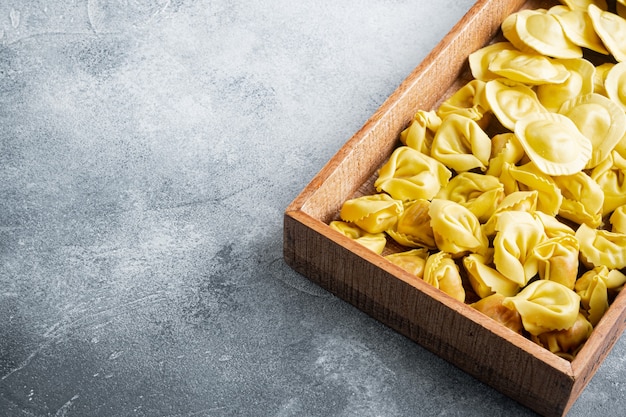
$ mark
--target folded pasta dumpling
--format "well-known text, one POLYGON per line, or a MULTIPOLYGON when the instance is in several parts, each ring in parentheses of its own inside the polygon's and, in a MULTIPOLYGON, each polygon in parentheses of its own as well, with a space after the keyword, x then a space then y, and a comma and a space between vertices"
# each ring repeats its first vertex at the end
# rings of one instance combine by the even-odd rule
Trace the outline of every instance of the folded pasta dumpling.
POLYGON ((492 236, 496 230, 497 219, 500 213, 507 211, 525 211, 530 213, 534 213, 537 207, 538 195, 538 191, 534 190, 532 191, 517 191, 507 195, 504 198, 496 208, 496 209, 492 215, 482 227, 484 232, 488 236, 492 236))
POLYGON ((504 296, 513 296, 520 290, 520 286, 507 278, 490 265, 490 259, 484 256, 477 254, 470 254, 463 258, 463 265, 468 277, 470 283, 476 294, 481 298, 487 297, 495 293, 504 296))
POLYGON ((522 166, 513 166, 509 164, 505 165, 505 169, 512 178, 517 182, 518 186, 521 191, 537 191, 537 209, 553 216, 557 215, 563 201, 563 196, 559 188, 552 177, 540 171, 534 163, 528 163, 522 166))
POLYGON ((595 31, 592 21, 587 12, 586 5, 584 9, 575 9, 565 6, 558 5, 550 8, 547 12, 554 16, 561 25, 566 36, 569 39, 575 44, 581 47, 586 48, 605 55, 609 54, 602 41, 595 31))
POLYGON ((428 111, 420 110, 417 111, 408 127, 400 133, 400 141, 405 145, 423 153, 429 155, 435 133, 441 124, 441 118, 437 115, 435 111, 428 111))
POLYGON ((441 189, 436 198, 451 200, 460 204, 467 208, 476 215, 478 219, 481 223, 488 220, 504 197, 504 187, 497 177, 469 172, 463 172, 452 178, 446 186, 441 189))
POLYGON ((479 49, 469 55, 469 63, 471 72, 474 79, 480 80, 485 82, 494 79, 500 78, 500 76, 494 73, 489 70, 489 65, 495 56, 500 52, 506 50, 518 50, 510 42, 507 41, 503 42, 496 42, 479 49))
POLYGON ((602 10, 608 10, 608 5, 606 0, 561 0, 559 1, 571 9, 571 10, 582 11, 586 12, 589 5, 593 4, 598 7, 602 10))
POLYGON ((516 122, 530 114, 538 112, 549 112, 540 102, 534 90, 530 87, 524 84, 515 82, 505 79, 495 79, 487 82, 485 86, 485 97, 489 104, 492 111, 498 120, 503 126, 511 131, 514 131, 516 122))
POLYGON ((614 210, 609 219, 611 226, 611 231, 615 233, 626 233, 626 205, 622 205, 614 210))
POLYGON ((439 199, 433 199, 429 209, 429 214, 436 244, 439 249, 449 253, 456 257, 462 256, 469 252, 483 254, 488 252, 489 244, 488 240, 482 231, 480 223, 475 215, 468 209, 458 203, 449 200, 439 199))
POLYGON ((607 97, 624 111, 626 111, 626 94, 624 91, 624 86, 626 82, 626 62, 619 62, 611 67, 607 72, 604 81, 604 87, 607 97))
POLYGON ((426 262, 424 274, 424 281, 454 298, 462 302, 465 302, 465 291, 462 285, 462 279, 460 275, 458 267, 450 254, 440 251, 429 256, 426 262))
POLYGON ((544 9, 526 9, 509 15, 502 23, 501 27, 504 37, 519 49, 526 52, 535 52, 549 57, 569 59, 572 58, 579 58, 583 56, 581 47, 572 42, 566 35, 561 25, 554 15, 549 13, 544 9))
POLYGON ((489 161, 491 153, 491 139, 476 122, 466 117, 455 114, 449 114, 443 121, 434 138, 431 150, 431 156, 456 172, 464 172, 475 168, 479 168, 484 171, 489 161))
POLYGON ((588 175, 585 172, 581 171, 575 174, 564 176, 554 176, 553 180, 559 188, 563 197, 559 210, 559 215, 564 218, 579 224, 584 223, 595 228, 599 227, 602 223, 602 214, 604 199, 604 193, 601 187, 588 175))
POLYGON ((591 228, 585 224, 581 224, 577 230, 575 235, 579 242, 580 248, 581 261, 588 267, 604 266, 614 269, 626 268, 626 234, 620 233, 616 233, 605 230, 591 228))
POLYGON ((579 244, 577 239, 571 235, 564 235, 559 237, 549 238, 541 242, 532 249, 531 257, 533 262, 537 261, 538 272, 540 279, 555 281, 573 290, 578 275, 579 263, 579 244))
POLYGON ((586 314, 588 320, 595 327, 609 307, 608 291, 605 278, 608 274, 608 268, 604 267, 596 267, 582 275, 576 283, 575 289, 577 293, 581 298, 581 305, 583 310, 586 314))
POLYGON ((575 290, 581 297, 581 304, 590 322, 595 326, 599 321, 609 307, 610 301, 613 296, 622 289, 626 281, 626 275, 617 269, 610 269, 605 266, 600 266, 588 271, 581 276, 576 283, 575 290))
POLYGON ((574 359, 577 353, 587 340, 591 334, 593 327, 591 323, 580 312, 574 323, 570 328, 562 330, 555 330, 542 333, 536 336, 531 336, 531 340, 550 351, 558 356, 570 361, 574 359))
POLYGON ((626 204, 626 159, 620 155, 618 151, 613 151, 608 157, 592 170, 590 175, 593 180, 598 183, 604 194, 603 209, 603 215, 608 215, 618 207, 626 204))
POLYGON ((489 121, 489 106, 485 99, 484 92, 485 82, 474 78, 459 89, 449 98, 442 103, 440 105, 436 111, 438 116, 443 120, 449 115, 454 114, 462 116, 477 122, 481 128, 485 128, 489 121))
POLYGON ((545 108, 553 112, 557 112, 564 103, 579 96, 593 93, 595 68, 591 62, 583 58, 578 59, 554 60, 554 62, 564 66, 569 75, 566 81, 559 83, 554 83, 539 85, 536 92, 538 98, 545 108))
POLYGON ((492 138, 492 149, 491 158, 486 172, 485 173, 496 177, 500 177, 504 163, 508 163, 514 165, 521 161, 525 157, 525 152, 515 134, 510 132, 494 135, 492 138))
POLYGON ((582 170, 591 158, 592 146, 590 140, 581 133, 573 121, 567 117, 557 113, 538 112, 528 115, 515 123, 514 131, 526 153, 539 170, 548 175, 570 175, 582 170))
POLYGON ((426 260, 429 255, 428 250, 421 248, 423 249, 416 249, 390 254, 385 256, 386 259, 418 278, 422 279, 424 275, 426 260))
POLYGON ((440 162, 408 146, 399 146, 392 154, 387 162, 381 167, 374 185, 378 192, 384 191, 396 199, 404 201, 422 199, 430 200, 438 193, 441 187, 447 184, 452 174, 450 170, 440 162))
POLYGON ((626 61, 626 46, 623 41, 626 37, 626 19, 614 13, 602 9, 593 4, 588 7, 587 11, 592 22, 595 31, 602 40, 606 48, 618 62, 626 61))
POLYGON ((547 57, 536 53, 527 53, 515 50, 505 50, 496 54, 491 61, 488 68, 492 72, 505 78, 528 85, 555 84, 560 84, 565 82, 569 78, 570 74, 566 67, 562 64, 554 61, 547 57))
POLYGON ((406 202, 403 205, 403 210, 393 228, 386 230, 387 234, 397 242, 402 245, 411 248, 419 248, 423 247, 431 249, 436 249, 436 245, 432 228, 430 224, 430 217, 428 213, 431 201, 419 199, 406 202))
POLYGON ((609 71, 616 63, 611 62, 607 62, 597 65, 594 75, 594 85, 593 92, 607 97, 607 93, 604 85, 606 77, 609 71))
POLYGON ((496 232, 493 243, 494 253, 493 258, 496 269, 506 277, 521 287, 525 286, 538 272, 538 260, 532 256, 534 248, 546 239, 543 224, 530 213, 523 211, 504 211, 498 215, 496 225, 496 232))
POLYGON ((393 227, 397 220, 398 216, 402 211, 402 203, 383 193, 381 194, 367 195, 348 200, 344 202, 340 211, 340 215, 341 219, 348 222, 352 222, 367 232, 374 234, 382 232, 393 227))
POLYGON ((386 245, 386 237, 384 233, 377 233, 373 234, 365 231, 354 224, 342 221, 332 221, 329 225, 331 229, 335 230, 378 254, 382 254, 383 251, 386 245))
POLYGON ((555 217, 540 211, 533 212, 533 216, 537 219, 543 224, 546 235, 549 239, 564 236, 575 236, 575 231, 569 226, 559 220, 555 217))
POLYGON ((580 308, 580 296, 570 289, 557 282, 545 280, 536 280, 529 284, 513 297, 506 297, 503 301, 504 306, 518 311, 522 319, 522 323, 526 331, 535 336, 551 331, 569 329, 575 324, 580 308))
POLYGON ((502 303, 505 298, 503 295, 495 293, 484 298, 474 303, 470 304, 470 306, 515 332, 522 335, 522 329, 523 329, 521 317, 517 311, 503 306, 502 303))
POLYGON ((608 157, 610 153, 622 139, 626 133, 626 115, 623 109, 606 97, 594 93, 579 96, 563 104, 558 112, 572 120, 578 129, 590 142, 592 146, 591 156, 585 167, 587 169, 593 168, 608 157))

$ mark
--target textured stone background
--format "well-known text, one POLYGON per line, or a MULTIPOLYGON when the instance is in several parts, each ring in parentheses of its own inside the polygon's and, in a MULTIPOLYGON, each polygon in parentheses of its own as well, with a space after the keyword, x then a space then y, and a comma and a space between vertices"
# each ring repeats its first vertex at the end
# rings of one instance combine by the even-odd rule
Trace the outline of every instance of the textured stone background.
MULTIPOLYGON (((0 416, 416 416, 529 416, 534 414, 327 293, 286 267, 282 259, 282 218, 285 207, 469 8, 472 1, 364 0, 301 2, 294 1, 74 0, 2 0, 0 12, 0 416)), ((570 416, 619 415, 626 406, 626 343, 622 338, 574 407, 570 416)))

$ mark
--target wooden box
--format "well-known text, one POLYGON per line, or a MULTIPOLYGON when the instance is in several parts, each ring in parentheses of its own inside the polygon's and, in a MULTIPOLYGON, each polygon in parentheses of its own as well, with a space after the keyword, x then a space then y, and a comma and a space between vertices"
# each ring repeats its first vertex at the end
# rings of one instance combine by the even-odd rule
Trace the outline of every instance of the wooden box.
POLYGON ((524 8, 550 7, 558 2, 507 0, 498 1, 479 0, 363 126, 336 154, 287 208, 284 217, 284 258, 288 265, 317 284, 504 394, 544 416, 561 416, 567 413, 623 331, 626 321, 626 293, 620 293, 573 362, 563 359, 422 281, 417 283, 404 271, 380 256, 328 227, 328 223, 336 218, 344 201, 364 193, 365 188, 370 188, 377 171, 398 145, 399 134, 408 124, 416 111, 433 109, 467 80, 469 54, 490 42, 499 33, 501 21, 511 13, 524 8))

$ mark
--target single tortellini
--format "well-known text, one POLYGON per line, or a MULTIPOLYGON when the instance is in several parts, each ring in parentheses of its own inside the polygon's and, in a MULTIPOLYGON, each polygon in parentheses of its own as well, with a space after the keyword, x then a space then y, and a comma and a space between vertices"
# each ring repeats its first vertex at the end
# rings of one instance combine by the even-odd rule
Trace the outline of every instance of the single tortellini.
POLYGON ((488 69, 492 72, 502 77, 528 85, 555 84, 559 84, 563 83, 570 77, 570 73, 564 65, 545 56, 535 53, 527 53, 515 50, 503 50, 495 55, 489 65, 488 69))
POLYGON ((476 122, 466 117, 455 114, 449 114, 443 121, 434 138, 431 150, 431 156, 456 172, 463 172, 478 168, 485 171, 491 155, 491 139, 476 122))
MULTIPOLYGON (((594 327, 600 320, 609 307, 608 292, 605 281, 602 278, 600 268, 595 268, 582 275, 576 285, 576 292, 581 298, 581 304, 583 309, 586 313, 588 319, 594 327)), ((604 271, 608 272, 605 266, 604 271)))
POLYGON ((568 235, 564 235, 559 237, 549 238, 541 242, 532 249, 531 257, 533 262, 537 262, 539 276, 541 279, 555 281, 573 290, 578 275, 579 265, 579 245, 578 241, 574 236, 568 235))
POLYGON ((460 204, 449 200, 439 199, 433 199, 429 209, 429 214, 436 244, 439 249, 449 253, 456 257, 462 256, 469 252, 483 254, 488 254, 489 242, 482 230, 478 219, 471 211, 460 204))
POLYGON ((605 55, 609 54, 602 41, 595 31, 592 21, 587 12, 587 8, 581 9, 575 9, 565 6, 552 6, 547 12, 554 16, 561 25, 567 38, 577 45, 605 55))
POLYGON ((500 177, 504 163, 508 163, 514 165, 521 161, 525 156, 525 152, 515 134, 510 132, 494 135, 492 138, 492 151, 489 165, 485 174, 500 177))
POLYGON ((475 292, 481 299, 495 293, 504 296, 513 296, 520 290, 520 286, 516 283, 510 280, 490 265, 491 261, 485 256, 477 254, 470 254, 463 258, 463 265, 468 277, 470 283, 475 292))
POLYGON ((538 169, 546 175, 570 175, 582 170, 590 160, 592 152, 592 145, 589 139, 582 134, 574 122, 569 118, 563 115, 555 113, 535 112, 516 122, 514 131, 526 153, 538 169))
POLYGON ((430 217, 428 213, 430 205, 430 201, 426 200, 413 200, 404 203, 402 212, 398 217, 395 227, 386 230, 387 234, 397 242, 402 245, 411 248, 419 248, 423 247, 431 249, 437 249, 432 228, 430 224, 430 217))
POLYGON ((332 221, 329 225, 332 229, 337 231, 347 237, 353 240, 378 254, 382 254, 386 245, 387 240, 385 234, 381 232, 381 233, 372 234, 363 230, 354 224, 342 221, 332 221))
POLYGON ((560 189, 563 199, 559 209, 559 215, 564 218, 579 224, 584 223, 595 228, 599 227, 602 223, 602 215, 604 200, 604 193, 601 187, 588 175, 585 172, 581 171, 575 174, 564 176, 556 176, 552 179, 560 189))
POLYGON ((553 14, 549 14, 545 9, 527 9, 509 15, 503 22, 501 26, 504 37, 523 52, 535 52, 549 57, 569 59, 572 58, 579 58, 583 56, 582 49, 568 38, 565 33, 562 26, 553 14))
POLYGON ((626 267, 626 234, 620 233, 616 233, 605 230, 592 228, 582 223, 576 231, 576 237, 580 244, 580 249, 581 261, 588 267, 607 266, 608 268, 619 269, 626 267))
POLYGON ((589 61, 582 58, 577 59, 559 60, 554 60, 554 62, 564 66, 569 75, 565 82, 539 85, 536 90, 537 96, 540 101, 546 109, 553 112, 557 112, 564 103, 581 95, 593 93, 594 83, 595 66, 589 61))
POLYGON ((624 111, 626 111, 626 62, 621 62, 612 66, 607 72, 604 81, 604 87, 607 97, 624 111))
POLYGON ((405 145, 423 153, 429 155, 435 133, 441 124, 441 118, 437 115, 435 111, 428 111, 421 110, 417 111, 408 127, 401 132, 400 137, 400 141, 405 145))
POLYGON ((523 327, 520 314, 515 310, 503 306, 502 303, 505 298, 503 295, 495 293, 469 305, 470 306, 496 321, 515 332, 519 334, 522 334, 523 327))
POLYGON ((592 146, 592 151, 590 159, 584 168, 588 169, 593 168, 608 157, 613 150, 626 134, 626 115, 623 110, 611 100, 599 94, 592 93, 580 96, 565 103, 558 112, 572 120, 578 129, 590 142, 592 146))
POLYGON ((459 269, 451 255, 443 251, 439 251, 429 256, 426 262, 424 274, 424 281, 437 288, 459 301, 464 302, 466 294, 462 284, 462 279, 459 272, 459 269))
POLYGON ((626 204, 626 159, 614 150, 607 158, 592 170, 590 175, 593 180, 598 183, 604 192, 603 215, 608 215, 618 207, 622 205, 626 204))
POLYGON ((353 223, 369 233, 374 234, 383 232, 393 227, 402 211, 402 203, 383 193, 381 194, 367 195, 348 200, 343 204, 340 212, 340 216, 342 220, 353 223))
POLYGON ((524 329, 532 335, 537 336, 546 332, 570 329, 575 324, 580 310, 580 295, 558 282, 545 280, 536 280, 529 284, 513 297, 506 297, 503 301, 503 305, 519 312, 521 316, 524 329))
POLYGON ((572 228, 556 218, 556 217, 547 214, 540 211, 533 211, 533 216, 543 224, 546 235, 549 239, 565 236, 575 236, 575 232, 572 228))
POLYGON ((441 187, 447 184, 452 174, 445 165, 433 158, 407 146, 399 146, 392 154, 389 159, 381 168, 374 185, 378 192, 384 191, 396 199, 403 201, 421 199, 430 200, 438 193, 441 187))
POLYGON ((546 239, 544 228, 543 224, 530 213, 523 211, 504 211, 497 216, 496 232, 493 242, 494 253, 493 258, 496 269, 506 277, 521 287, 525 286, 538 272, 539 267, 537 258, 532 256, 534 248, 546 239))
POLYGON ((452 178, 446 186, 440 190, 436 197, 437 198, 450 200, 458 203, 469 209, 478 219, 482 223, 488 220, 504 197, 504 187, 497 177, 469 172, 463 172, 452 178))
POLYGON ((614 210, 609 219, 611 226, 611 231, 615 233, 626 233, 626 205, 622 205, 614 210))
POLYGON ((480 80, 475 79, 470 81, 458 90, 449 98, 442 103, 436 111, 438 116, 443 120, 449 115, 454 114, 462 116, 477 122, 482 129, 488 124, 490 119, 489 106, 485 99, 484 92, 485 82, 480 80))
POLYGON ((537 203, 537 209, 553 216, 558 214, 563 200, 563 196, 559 188, 552 177, 540 171, 534 163, 529 163, 522 166, 513 166, 507 163, 504 167, 509 176, 517 182, 520 191, 529 191, 533 190, 538 192, 537 203))
POLYGON ((591 323, 587 320, 583 314, 579 313, 575 322, 570 328, 562 330, 555 330, 542 333, 536 336, 531 336, 531 340, 550 351, 558 356, 570 361, 574 359, 577 353, 587 340, 591 334, 593 327, 591 323))
POLYGON ((496 231, 497 218, 502 212, 511 211, 525 211, 530 213, 534 213, 537 207, 538 193, 535 189, 531 191, 516 191, 505 196, 487 222, 483 224, 482 228, 484 233, 489 237, 494 235, 496 231))
POLYGON ((610 269, 605 266, 598 266, 584 273, 576 282, 575 289, 581 298, 581 304, 590 322, 595 327, 608 309, 611 293, 620 290, 626 282, 626 275, 616 269, 610 269))
POLYGON ((390 254, 385 256, 386 259, 408 272, 417 278, 423 279, 427 259, 429 255, 428 250, 423 248, 419 249, 413 249, 406 251, 390 254))
POLYGON ((485 96, 493 113, 501 124, 510 131, 514 131, 516 122, 532 113, 543 112, 547 113, 548 111, 540 102, 534 90, 530 87, 524 84, 515 82, 505 79, 495 79, 487 82, 485 88, 485 96))
POLYGON ((595 31, 602 40, 606 48, 617 61, 621 62, 626 60, 626 45, 623 41, 626 37, 626 19, 618 15, 602 9, 593 4, 588 7, 587 11, 591 19, 595 31))
POLYGON ((469 61, 470 68, 473 78, 484 82, 499 78, 501 77, 489 70, 489 65, 493 59, 499 52, 507 50, 518 50, 510 42, 506 41, 504 42, 496 42, 479 49, 469 55, 468 61, 469 61))

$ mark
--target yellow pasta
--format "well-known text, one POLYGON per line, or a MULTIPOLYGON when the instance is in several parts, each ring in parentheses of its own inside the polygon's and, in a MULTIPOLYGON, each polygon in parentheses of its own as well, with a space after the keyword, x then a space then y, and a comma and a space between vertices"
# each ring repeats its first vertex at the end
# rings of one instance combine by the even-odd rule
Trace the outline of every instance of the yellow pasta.
POLYGON ((401 146, 394 151, 385 165, 379 170, 378 177, 374 185, 379 192, 384 191, 396 199, 403 201, 422 199, 430 200, 438 193, 441 187, 447 184, 451 176, 451 172, 445 165, 433 158, 407 146, 401 146))
POLYGON ((618 0, 609 12, 605 0, 565 0, 550 9, 522 10, 507 17, 501 27, 505 41, 496 41, 468 55, 471 79, 442 101, 438 108, 417 110, 407 127, 398 135, 401 143, 377 172, 371 195, 352 198, 343 203, 337 220, 329 222, 331 227, 374 251, 411 274, 460 301, 473 300, 470 306, 559 356, 572 361, 604 315, 617 293, 626 285, 626 177, 626 61, 626 19, 626 0, 618 0))
POLYGON ((575 323, 579 313, 580 296, 576 292, 557 282, 545 280, 537 280, 529 284, 516 295, 512 297, 506 297, 503 301, 503 305, 519 312, 525 330, 532 335, 537 336, 545 332, 565 330, 571 328, 575 323))
POLYGON ((450 255, 442 250, 429 256, 425 264, 424 281, 446 293, 461 302, 465 302, 465 291, 462 284, 462 279, 460 275, 458 267, 450 255))
POLYGON ((382 254, 387 242, 384 232, 373 234, 366 232, 355 225, 351 223, 340 221, 332 221, 329 225, 331 229, 333 229, 350 238, 369 249, 378 254, 382 254))
POLYGON ((345 221, 351 222, 358 226, 367 232, 373 234, 381 233, 390 228, 397 222, 397 217, 402 211, 402 205, 400 201, 395 200, 386 194, 375 194, 351 199, 345 202, 342 207, 340 213, 340 217, 345 221))

